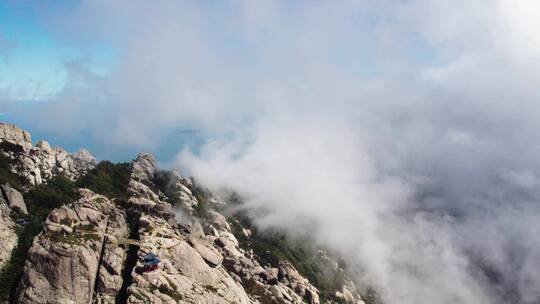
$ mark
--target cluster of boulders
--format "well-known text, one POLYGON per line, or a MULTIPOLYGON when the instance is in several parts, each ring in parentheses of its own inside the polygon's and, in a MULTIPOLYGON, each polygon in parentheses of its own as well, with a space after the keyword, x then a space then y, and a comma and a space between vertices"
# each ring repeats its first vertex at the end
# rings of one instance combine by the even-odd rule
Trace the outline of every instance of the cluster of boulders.
POLYGON ((57 147, 52 148, 48 142, 41 140, 33 147, 30 134, 10 124, 0 123, 0 144, 4 144, 0 152, 9 157, 15 162, 13 171, 25 177, 27 181, 30 185, 37 185, 59 173, 73 180, 78 178, 96 165, 96 160, 87 150, 83 149, 71 154, 61 148, 57 147))

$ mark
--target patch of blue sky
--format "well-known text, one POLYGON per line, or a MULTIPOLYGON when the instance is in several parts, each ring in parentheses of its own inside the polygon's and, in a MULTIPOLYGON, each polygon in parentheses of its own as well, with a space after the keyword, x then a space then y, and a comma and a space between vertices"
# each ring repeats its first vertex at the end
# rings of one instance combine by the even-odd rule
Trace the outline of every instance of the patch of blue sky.
POLYGON ((65 68, 65 64, 73 60, 84 59, 91 71, 99 75, 106 74, 114 64, 114 51, 108 45, 96 43, 90 48, 81 49, 58 40, 54 35, 47 31, 47 27, 40 23, 40 19, 35 15, 34 10, 9 2, 0 4, 0 34, 11 48, 0 53, 0 89, 4 92, 1 98, 15 100, 40 100, 49 99, 62 90, 68 79, 68 74, 65 68))

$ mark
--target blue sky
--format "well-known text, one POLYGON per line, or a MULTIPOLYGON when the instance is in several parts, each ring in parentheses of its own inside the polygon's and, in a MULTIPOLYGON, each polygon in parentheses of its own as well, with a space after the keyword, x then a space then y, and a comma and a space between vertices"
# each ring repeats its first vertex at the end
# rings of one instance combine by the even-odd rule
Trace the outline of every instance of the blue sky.
MULTIPOLYGON (((310 8, 305 2, 264 1, 257 4, 248 2, 166 2, 162 8, 142 1, 130 6, 130 2, 84 1, 0 1, 0 120, 12 122, 30 131, 36 139, 45 138, 72 151, 82 147, 88 148, 100 159, 127 160, 140 150, 152 150, 162 162, 168 162, 187 142, 197 146, 212 134, 247 121, 256 121, 260 107, 257 103, 269 104, 266 95, 255 91, 267 85, 278 85, 285 95, 318 90, 329 81, 317 78, 320 68, 339 75, 327 79, 345 91, 356 85, 364 86, 386 74, 391 78, 402 78, 404 86, 424 68, 442 64, 438 49, 427 41, 425 36, 413 30, 402 30, 394 24, 396 5, 372 4, 351 9, 346 1, 333 5, 322 1, 310 8), (41 118, 44 111, 55 120, 44 124, 41 118), (129 117, 126 108, 142 109, 129 117), (70 75, 69 66, 84 77, 70 75), (200 133, 182 133, 187 129, 198 129, 200 133)), ((284 101, 276 105, 265 106, 270 112, 294 102, 284 101)))
MULTIPOLYGON (((35 107, 42 106, 55 97, 65 86, 68 80, 68 73, 66 69, 66 64, 80 60, 93 72, 97 74, 106 74, 114 64, 115 52, 109 45, 100 42, 88 43, 85 48, 70 45, 62 41, 49 29, 44 19, 47 15, 43 14, 43 10, 52 10, 69 7, 71 1, 42 1, 38 3, 24 2, 0 1, 0 121, 8 121, 28 130, 33 134, 34 140, 47 139, 52 143, 63 147, 71 151, 84 147, 97 152, 100 157, 116 160, 126 160, 132 157, 133 151, 129 149, 119 149, 113 153, 107 153, 103 144, 88 137, 66 136, 59 135, 46 131, 35 125, 35 117, 30 114, 35 107)), ((172 151, 164 156, 170 158, 172 151)))
POLYGON ((49 31, 43 21, 44 16, 39 13, 44 8, 53 9, 57 6, 65 6, 69 5, 67 1, 45 1, 37 5, 30 2, 21 2, 1 1, 0 9, 0 88, 6 91, 2 97, 5 100, 46 100, 51 98, 63 88, 67 80, 67 73, 64 66, 67 62, 75 60, 85 60, 97 72, 106 72, 114 62, 114 55, 112 49, 104 44, 95 43, 89 48, 85 50, 68 45, 62 42, 49 31))

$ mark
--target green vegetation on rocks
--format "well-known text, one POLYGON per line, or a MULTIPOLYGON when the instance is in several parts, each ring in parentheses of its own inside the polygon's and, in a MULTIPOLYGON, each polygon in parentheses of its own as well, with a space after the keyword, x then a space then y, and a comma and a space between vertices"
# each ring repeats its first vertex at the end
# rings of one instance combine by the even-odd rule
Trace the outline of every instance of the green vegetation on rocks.
POLYGON ((76 185, 81 188, 87 188, 95 192, 106 196, 110 198, 117 198, 128 199, 127 188, 130 177, 130 165, 127 163, 120 163, 116 164, 108 161, 102 161, 94 168, 89 171, 76 182, 76 185))
POLYGON ((206 189, 199 185, 198 183, 194 182, 194 185, 191 190, 192 190, 193 196, 197 199, 198 203, 194 208, 194 212, 196 216, 200 218, 205 219, 209 218, 209 212, 211 208, 211 203, 210 201, 212 197, 211 193, 206 189))
POLYGON ((11 171, 10 167, 13 163, 13 161, 9 158, 1 154, 0 155, 0 184, 2 184, 9 183, 11 186, 20 191, 24 182, 24 179, 20 176, 19 175, 12 172, 11 171))
MULTIPOLYGON (((347 276, 345 264, 341 261, 339 267, 336 268, 332 265, 322 256, 316 252, 318 250, 313 245, 313 241, 307 238, 292 238, 279 231, 274 230, 260 231, 253 225, 249 216, 244 211, 237 211, 229 219, 234 234, 238 240, 241 247, 246 250, 252 249, 257 256, 261 259, 261 264, 269 264, 273 267, 277 267, 280 261, 288 261, 320 291, 320 295, 321 303, 327 302, 334 303, 341 303, 339 299, 335 296, 336 291, 340 291, 345 282, 347 276), (251 229, 251 235, 248 239, 241 231, 245 228, 251 229)), ((382 303, 377 293, 372 289, 368 289, 366 293, 363 295, 363 299, 366 304, 378 304, 382 303)), ((241 204, 240 199, 234 195, 233 202, 236 205, 241 204)))
POLYGON ((268 231, 260 232, 254 226, 248 225, 252 233, 251 238, 246 238, 241 230, 249 221, 248 217, 242 216, 241 222, 237 219, 232 221, 232 226, 235 236, 239 239, 240 245, 246 249, 251 249, 261 258, 261 264, 269 264, 273 267, 277 267, 280 261, 288 261, 320 291, 320 296, 321 300, 332 300, 336 301, 335 292, 341 289, 345 281, 345 272, 341 269, 332 269, 326 263, 317 253, 310 240, 298 238, 291 238, 280 232, 276 231, 268 231))
POLYGON ((24 193, 24 198, 30 213, 33 216, 37 216, 44 220, 49 213, 53 209, 78 199, 79 195, 77 191, 77 188, 73 182, 66 177, 60 174, 58 174, 44 183, 33 187, 26 193, 24 193))

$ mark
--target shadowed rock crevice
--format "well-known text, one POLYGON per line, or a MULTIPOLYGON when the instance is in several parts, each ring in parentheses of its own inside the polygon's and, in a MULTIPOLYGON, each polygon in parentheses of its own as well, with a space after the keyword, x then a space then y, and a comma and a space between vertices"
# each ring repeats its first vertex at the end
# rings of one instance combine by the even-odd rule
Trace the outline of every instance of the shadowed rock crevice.
MULTIPOLYGON (((94 290, 92 294, 91 301, 92 301, 94 295, 96 295, 99 291, 98 289, 100 277, 100 270, 103 263, 103 260, 105 252, 107 245, 107 234, 103 235, 102 246, 101 245, 100 253, 97 266, 95 279, 94 286, 94 290)), ((110 220, 110 216, 109 218, 108 216, 106 224, 105 233, 108 233, 110 220)))
MULTIPOLYGON (((138 257, 139 246, 133 245, 129 245, 126 257, 122 271, 122 285, 116 297, 115 302, 117 304, 125 304, 128 298, 127 291, 128 287, 132 284, 132 273, 137 263, 138 257)), ((130 227, 130 231, 129 238, 139 240, 138 226, 139 218, 139 214, 133 214, 128 217, 128 223, 130 227)))

